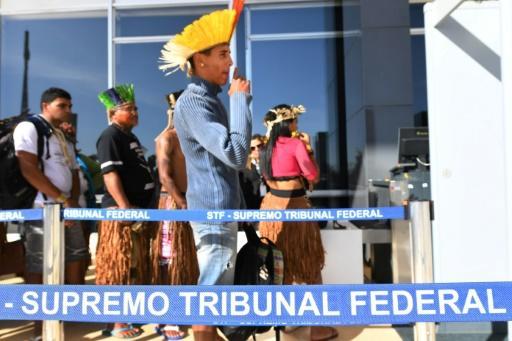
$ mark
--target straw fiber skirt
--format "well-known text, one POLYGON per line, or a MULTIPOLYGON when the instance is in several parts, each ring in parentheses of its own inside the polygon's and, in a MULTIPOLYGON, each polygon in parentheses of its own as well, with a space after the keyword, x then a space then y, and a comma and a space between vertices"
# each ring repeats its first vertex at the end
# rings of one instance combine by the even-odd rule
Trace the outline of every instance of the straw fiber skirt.
MULTIPOLYGON (((313 284, 319 283, 321 278, 320 274, 325 262, 325 254, 320 235, 320 230, 317 222, 311 221, 293 222, 265 221, 259 223, 259 229, 261 237, 266 237, 275 243, 278 249, 283 252, 284 268, 284 284, 300 283, 313 284)), ((287 198, 279 197, 269 192, 265 196, 261 205, 261 209, 303 209, 310 208, 310 204, 305 196, 287 198)))
MULTIPOLYGON (((191 285, 196 285, 199 275, 199 269, 193 233, 189 222, 165 221, 158 223, 158 228, 152 243, 152 266, 153 270, 152 281, 153 284, 191 285), (166 223, 167 237, 170 241, 171 245, 171 255, 169 259, 164 259, 167 261, 162 263, 162 241, 163 237, 162 230, 166 223), (160 273, 167 268, 167 274, 160 273), (165 267, 161 265, 165 263, 165 267)), ((162 193, 159 202, 159 209, 177 209, 176 203, 171 196, 166 193, 162 193)))
POLYGON ((149 284, 150 278, 150 239, 154 231, 154 222, 145 222, 133 224, 129 224, 119 221, 101 221, 99 228, 98 245, 96 259, 96 284, 105 285, 149 284))

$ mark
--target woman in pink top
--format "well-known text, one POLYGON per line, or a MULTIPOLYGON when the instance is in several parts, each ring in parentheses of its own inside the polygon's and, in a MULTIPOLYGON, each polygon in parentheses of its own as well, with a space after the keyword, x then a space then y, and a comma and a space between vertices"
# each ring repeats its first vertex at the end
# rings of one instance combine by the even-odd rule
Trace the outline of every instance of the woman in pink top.
MULTIPOLYGON (((306 195, 306 185, 304 179, 308 182, 308 189, 312 189, 312 185, 318 182, 319 176, 318 168, 314 160, 308 136, 304 134, 297 134, 297 116, 305 111, 302 106, 294 107, 283 104, 275 107, 266 114, 265 119, 268 140, 260 161, 262 173, 270 189, 264 198, 261 205, 261 210, 276 209, 303 209, 311 207, 306 195)), ((274 242, 283 253, 284 267, 284 284, 302 283, 311 284, 322 284, 321 271, 324 265, 324 250, 321 239, 318 223, 313 221, 289 222, 276 221, 270 222, 260 222, 259 228, 260 234, 274 242)), ((311 340, 317 341, 334 339, 339 334, 332 327, 311 327, 311 340)))

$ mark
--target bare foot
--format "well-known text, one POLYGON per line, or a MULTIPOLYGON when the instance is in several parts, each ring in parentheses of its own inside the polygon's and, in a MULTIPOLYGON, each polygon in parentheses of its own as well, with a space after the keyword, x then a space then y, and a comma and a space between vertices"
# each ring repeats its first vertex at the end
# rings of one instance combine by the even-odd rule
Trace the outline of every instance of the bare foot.
POLYGON ((167 340, 177 340, 185 338, 186 334, 185 332, 180 330, 179 326, 175 325, 167 325, 162 328, 162 336, 167 340))
POLYGON ((318 327, 314 326, 316 327, 311 327, 311 335, 310 337, 311 341, 325 341, 335 339, 338 337, 338 332, 332 327, 318 327))

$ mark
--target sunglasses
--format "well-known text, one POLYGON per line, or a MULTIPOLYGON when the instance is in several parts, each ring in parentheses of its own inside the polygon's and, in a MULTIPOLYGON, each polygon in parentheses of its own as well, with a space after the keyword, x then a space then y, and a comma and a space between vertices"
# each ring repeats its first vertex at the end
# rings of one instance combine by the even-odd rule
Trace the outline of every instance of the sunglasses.
POLYGON ((263 144, 259 144, 255 146, 251 146, 250 149, 251 147, 251 151, 253 151, 257 149, 261 149, 263 148, 263 144))

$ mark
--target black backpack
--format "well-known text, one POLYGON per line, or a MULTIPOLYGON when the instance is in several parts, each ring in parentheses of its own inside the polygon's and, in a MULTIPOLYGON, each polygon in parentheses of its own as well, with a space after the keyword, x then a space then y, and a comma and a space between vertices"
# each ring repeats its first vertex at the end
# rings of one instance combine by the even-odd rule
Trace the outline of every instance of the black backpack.
MULTIPOLYGON (((235 267, 235 274, 234 285, 281 285, 283 282, 283 255, 271 241, 266 238, 260 238, 252 225, 245 223, 241 225, 247 237, 247 242, 240 250, 237 255, 235 267)), ((251 335, 255 341, 255 334, 260 333, 264 333, 270 330, 272 326, 221 326, 220 329, 229 341, 246 341, 251 335)), ((279 330, 276 326, 276 340, 279 340, 279 330)))
MULTIPOLYGON (((4 120, 0 122, 0 209, 8 210, 9 209, 19 209, 32 208, 34 200, 37 194, 37 190, 23 177, 15 151, 13 137, 14 130, 17 124, 23 121, 28 121, 34 124, 38 135, 37 150, 37 155, 39 163, 43 168, 42 162, 44 147, 44 136, 47 142, 53 132, 51 126, 43 119, 36 115, 32 115, 27 117, 16 117, 4 120)), ((47 151, 46 160, 50 157, 47 151)))

